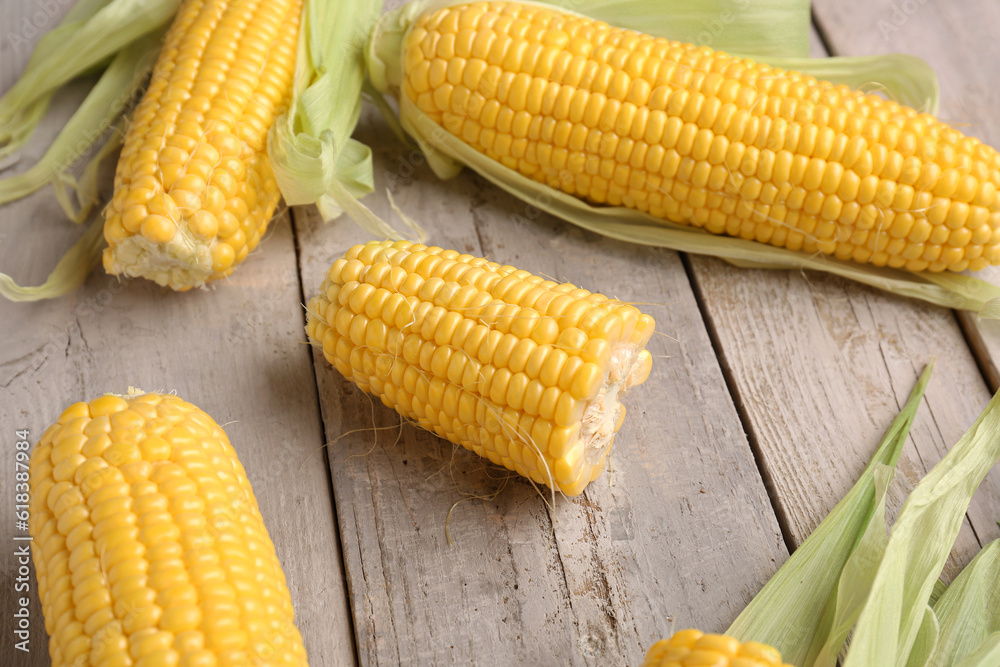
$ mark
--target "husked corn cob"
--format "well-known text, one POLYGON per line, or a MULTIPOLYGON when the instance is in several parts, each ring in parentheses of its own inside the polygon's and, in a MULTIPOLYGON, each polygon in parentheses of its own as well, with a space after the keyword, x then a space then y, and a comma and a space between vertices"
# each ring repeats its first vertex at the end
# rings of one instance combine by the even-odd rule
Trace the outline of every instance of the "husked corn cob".
POLYGON ((608 451, 625 415, 619 394, 649 377, 652 355, 644 348, 654 330, 654 319, 617 300, 454 251, 401 242, 372 242, 354 247, 334 263, 318 295, 309 303, 307 333, 341 374, 421 426, 502 466, 574 496, 602 472, 608 451))
POLYGON ((402 93, 407 101, 468 145, 524 175, 595 203, 627 206, 661 218, 780 247, 916 271, 977 270, 1000 262, 1000 153, 930 116, 876 96, 710 49, 649 36, 543 6, 513 2, 476 2, 427 11, 416 18, 404 39, 402 93))
POLYGON ((30 458, 30 528, 33 554, 53 665, 236 665, 259 664, 306 665, 306 658, 285 579, 246 475, 223 429, 200 409, 172 395, 142 394, 121 397, 110 395, 71 405, 43 435, 30 458))
POLYGON ((662 640, 653 645, 647 654, 642 667, 793 667, 782 662, 780 652, 771 646, 751 641, 742 643, 733 637, 714 634, 705 634, 697 630, 690 629, 677 632, 669 639, 662 640))
POLYGON ((137 108, 128 131, 116 174, 114 198, 106 212, 104 266, 109 273, 144 277, 179 291, 227 276, 260 242, 280 197, 266 152, 267 131, 290 100, 302 0, 186 0, 179 10, 154 69, 150 86, 137 108))

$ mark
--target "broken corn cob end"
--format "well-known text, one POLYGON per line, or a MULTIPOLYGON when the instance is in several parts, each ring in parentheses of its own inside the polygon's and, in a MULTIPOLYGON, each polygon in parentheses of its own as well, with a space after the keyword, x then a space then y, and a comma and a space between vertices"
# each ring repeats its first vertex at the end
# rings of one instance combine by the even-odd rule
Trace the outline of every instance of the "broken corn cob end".
POLYGON ((324 356, 343 376, 420 426, 539 483, 575 497, 603 471, 609 450, 626 414, 620 399, 626 390, 647 380, 653 359, 645 347, 656 325, 651 317, 620 301, 456 251, 402 242, 373 242, 353 247, 334 263, 318 295, 308 304, 308 337, 323 349, 324 356))
POLYGON ((782 662, 780 651, 772 647, 755 641, 741 642, 735 638, 716 634, 706 634, 698 630, 688 629, 678 632, 668 639, 662 639, 650 648, 641 667, 793 667, 782 662))
POLYGON ((201 410, 175 396, 134 392, 124 396, 108 395, 69 406, 34 447, 29 464, 31 546, 53 665, 174 665, 255 664, 306 665, 306 656, 283 572, 246 475, 223 429, 201 410))

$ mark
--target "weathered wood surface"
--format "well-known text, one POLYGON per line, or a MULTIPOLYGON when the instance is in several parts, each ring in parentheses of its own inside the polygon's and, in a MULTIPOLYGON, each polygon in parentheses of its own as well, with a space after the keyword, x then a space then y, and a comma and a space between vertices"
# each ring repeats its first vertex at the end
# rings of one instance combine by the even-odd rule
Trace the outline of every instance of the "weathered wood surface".
MULTIPOLYGON (((718 260, 692 256, 690 262, 704 311, 770 491, 786 536, 797 546, 855 482, 928 360, 936 358, 935 370, 900 463, 899 483, 890 498, 891 511, 897 511, 905 492, 957 441, 991 397, 952 311, 893 296, 842 279, 813 272, 772 272, 738 269, 718 260)), ((998 536, 996 521, 1000 513, 1000 470, 993 471, 974 501, 946 572, 951 577, 989 540, 998 536)), ((842 6, 832 2, 817 4, 819 27, 827 36, 839 29, 854 36, 863 11, 860 3, 843 13, 843 25, 825 22, 824 6, 842 6)), ((814 39, 814 56, 823 54, 823 45, 814 39)), ((841 55, 859 55, 876 49, 861 50, 841 55)))
MULTIPOLYGON (((927 361, 936 356, 936 369, 903 457, 894 502, 962 435, 1000 381, 1000 327, 814 273, 747 271, 717 261, 609 242, 537 213, 468 172, 443 184, 368 111, 358 135, 375 149, 378 191, 366 201, 381 215, 392 218, 383 189, 432 232, 429 240, 641 303, 658 321, 653 375, 624 399, 630 413, 613 449, 612 468, 577 499, 543 498, 530 485, 408 424, 342 379, 304 340, 302 303, 312 296, 335 257, 367 236, 346 220, 324 226, 309 207, 281 217, 257 254, 213 290, 174 295, 142 280, 122 285, 97 271, 80 292, 48 304, 0 304, 0 439, 9 454, 16 429, 29 428, 36 439, 67 403, 129 386, 176 391, 224 424, 247 470, 287 575, 307 649, 313 665, 472 664, 636 665, 650 642, 683 626, 720 632, 852 484, 927 361)), ((815 11, 820 31, 835 53, 848 55, 907 50, 930 60, 942 77, 942 114, 993 145, 1000 145, 997 115, 1000 51, 989 32, 1000 14, 993 1, 917 0, 896 26, 891 4, 817 0, 815 11)), ((37 285, 81 231, 65 221, 48 189, 0 209, 0 270, 37 285)), ((951 574, 999 531, 1000 475, 995 469, 975 499, 947 572, 951 574)), ((0 91, 9 87, 31 51, 10 37, 38 7, 20 0, 0 0, 0 91)), ((69 112, 69 95, 22 155, 30 165, 69 112)), ((40 605, 34 601, 31 656, 12 664, 48 664, 40 605)), ((9 558, 0 567, 0 604, 8 633, 15 571, 9 558)), ((0 466, 0 498, 12 498, 13 456, 0 466)), ((0 535, 12 545, 13 513, 4 511, 0 535)))
MULTIPOLYGON (((354 654, 349 612, 329 483, 322 456, 314 455, 323 442, 312 364, 304 336, 296 253, 287 213, 278 218, 259 252, 245 262, 231 279, 211 290, 176 294, 141 279, 122 284, 99 269, 79 292, 57 300, 34 304, 13 304, 0 299, 0 429, 0 496, 5 504, 0 515, 0 535, 4 541, 0 579, 4 664, 48 665, 47 641, 35 582, 32 578, 31 654, 24 656, 11 650, 15 562, 10 555, 16 530, 14 514, 14 430, 28 428, 34 443, 67 405, 108 392, 123 393, 130 385, 149 390, 175 391, 223 424, 243 463, 287 576, 297 617, 309 654, 317 665, 352 664, 354 654)), ((26 284, 39 284, 82 230, 64 219, 48 187, 26 199, 0 208, 0 269, 26 284)), ((0 2, 0 91, 9 88, 31 52, 3 36, 39 8, 32 3, 0 2)), ((49 121, 23 153, 22 166, 35 162, 58 125, 49 121)), ((55 116, 65 118, 68 105, 55 116)))
MULTIPOLYGON (((483 464, 480 459, 408 424, 398 430, 399 417, 348 384, 315 352, 336 502, 361 664, 637 664, 652 641, 680 625, 724 629, 786 556, 780 533, 678 255, 606 241, 546 217, 467 172, 447 184, 437 181, 404 145, 386 139, 381 119, 368 113, 360 130, 362 140, 377 146, 376 167, 379 191, 389 183, 398 204, 428 228, 431 242, 600 290, 628 301, 647 301, 663 335, 653 338, 654 370, 646 384, 625 396, 628 417, 612 451, 614 475, 605 474, 575 500, 557 497, 553 507, 525 481, 483 464), (444 530, 450 507, 470 494, 487 498, 467 500, 454 508, 449 525, 454 544, 448 545, 444 530)), ((309 208, 295 210, 307 297, 316 291, 332 261, 365 235, 344 222, 324 228, 309 208)), ((369 200, 381 215, 392 215, 380 193, 369 200)))

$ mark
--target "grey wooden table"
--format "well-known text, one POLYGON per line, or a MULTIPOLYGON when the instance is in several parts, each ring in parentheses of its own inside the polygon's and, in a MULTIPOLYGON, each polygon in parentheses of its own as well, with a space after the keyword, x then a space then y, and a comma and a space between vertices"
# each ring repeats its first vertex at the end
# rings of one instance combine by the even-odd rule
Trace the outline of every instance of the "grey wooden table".
MULTIPOLYGON (((384 190, 390 185, 397 203, 428 227, 433 242, 579 284, 644 306, 658 323, 652 377, 626 398, 629 416, 613 450, 612 468, 576 499, 557 498, 552 508, 521 479, 509 479, 473 455, 410 426, 346 382, 305 342, 303 308, 334 258, 366 236, 347 219, 324 226, 310 207, 282 212, 260 248, 229 279, 207 290, 173 294, 141 279, 122 285, 99 270, 72 296, 37 304, 0 304, 0 499, 13 505, 13 445, 20 428, 36 439, 68 403, 132 387, 175 391, 223 423, 246 468, 288 579, 301 631, 313 665, 635 665, 653 641, 685 626, 721 632, 854 482, 930 357, 937 366, 902 458, 892 505, 960 437, 1000 383, 1000 328, 951 311, 884 294, 822 274, 740 270, 715 260, 609 241, 543 215, 529 221, 524 205, 471 173, 441 183, 367 110, 356 135, 374 148, 378 192, 366 202, 381 215, 391 216, 384 190)), ((1000 145, 1000 54, 993 32, 1000 19, 996 0, 917 0, 904 7, 861 0, 816 0, 814 55, 909 52, 926 58, 942 76, 942 116, 993 145, 1000 145)), ((48 188, 0 210, 0 269, 27 284, 38 284, 81 231, 66 222, 48 188)), ((48 655, 40 606, 33 597, 30 654, 15 654, 9 649, 15 596, 14 512, 0 510, 0 607, 3 611, 3 664, 46 665, 48 655)), ((987 542, 1000 536, 1000 470, 993 470, 974 499, 947 570, 952 575, 987 542)), ((20 0, 0 3, 0 91, 9 88, 31 53, 24 41, 12 39, 41 5, 20 0)), ((68 91, 14 169, 32 163, 67 115, 76 89, 68 91)))

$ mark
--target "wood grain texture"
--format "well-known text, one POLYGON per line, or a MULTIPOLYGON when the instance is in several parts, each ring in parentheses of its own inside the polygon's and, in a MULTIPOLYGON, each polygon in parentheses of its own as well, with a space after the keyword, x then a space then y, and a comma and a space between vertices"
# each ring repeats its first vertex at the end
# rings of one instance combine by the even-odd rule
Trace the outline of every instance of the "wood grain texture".
MULTIPOLYGON (((247 472, 285 572, 308 653, 316 665, 354 664, 355 656, 328 473, 323 457, 312 456, 323 443, 311 359, 305 342, 295 248, 287 214, 281 214, 257 252, 230 279, 210 289, 177 294, 140 279, 123 284, 98 269, 83 288, 64 298, 36 304, 14 304, 0 299, 0 427, 0 499, 14 503, 14 430, 30 428, 33 443, 68 404, 136 386, 148 390, 173 391, 206 411, 225 428, 247 472)), ((67 222, 48 187, 30 197, 0 208, 0 269, 26 284, 39 284, 82 230, 67 222)), ((0 566, 0 608, 3 612, 4 664, 48 665, 47 641, 34 578, 31 583, 31 653, 15 655, 10 647, 16 562, 8 555, 0 566)), ((19 169, 34 162, 71 109, 69 96, 58 97, 52 117, 23 152, 19 169)), ((0 35, 0 91, 9 88, 31 52, 0 35)), ((39 7, 29 3, 1 0, 0 33, 16 26, 39 7)), ((16 530, 12 506, 6 505, 0 515, 0 536, 9 555, 16 530)), ((110 189, 110 172, 102 182, 110 189)))
MULTIPOLYGON (((933 357, 938 362, 900 463, 901 474, 889 500, 894 514, 909 488, 959 439, 991 397, 952 311, 889 295, 830 276, 807 272, 741 270, 715 259, 691 257, 691 264, 706 315, 740 406, 788 536, 798 545, 851 487, 878 444, 886 428, 902 406, 923 366, 933 357)), ((985 543, 999 534, 995 521, 1000 514, 1000 471, 994 470, 973 502, 945 574, 952 577, 985 543)), ((836 44, 841 31, 856 39, 865 18, 878 8, 867 3, 818 3, 816 9, 825 36, 836 44), (843 14, 844 24, 826 22, 827 12, 843 14)), ((878 50, 860 47, 844 55, 861 55, 878 50)), ((814 40, 814 51, 822 51, 822 44, 814 40)))
MULTIPOLYGON (((366 200, 380 215, 391 216, 382 188, 390 185, 399 206, 428 227, 433 242, 645 304, 664 336, 653 337, 654 369, 649 380, 624 398, 629 412, 612 454, 614 475, 604 474, 578 499, 557 498, 552 510, 531 486, 457 447, 408 425, 398 430, 399 417, 346 382, 316 353, 317 373, 361 664, 637 664, 652 641, 682 626, 722 632, 786 556, 778 527, 677 254, 611 242, 552 220, 467 172, 449 182, 437 181, 417 154, 388 137, 382 119, 367 113, 358 137, 376 148, 377 192, 366 200), (448 545, 444 526, 453 503, 478 495, 454 507, 449 525, 455 544, 448 545)), ((310 209, 295 209, 295 219, 302 252, 302 273, 308 299, 335 258, 366 236, 346 221, 323 226, 310 209)))

